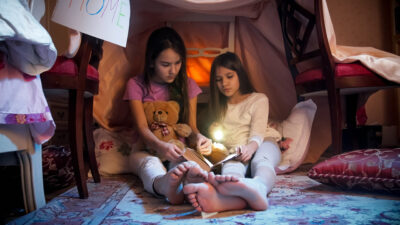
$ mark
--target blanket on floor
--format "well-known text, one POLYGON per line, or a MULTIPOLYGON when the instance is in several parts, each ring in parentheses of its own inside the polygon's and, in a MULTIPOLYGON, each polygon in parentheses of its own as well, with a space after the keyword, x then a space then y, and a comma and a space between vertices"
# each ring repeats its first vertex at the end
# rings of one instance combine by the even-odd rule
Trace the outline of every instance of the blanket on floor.
POLYGON ((43 207, 31 213, 10 222, 10 224, 193 224, 249 224, 253 225, 260 224, 346 224, 400 224, 400 197, 384 194, 343 191, 324 185, 312 180, 303 174, 278 175, 276 186, 269 195, 270 208, 264 211, 240 210, 236 211, 222 212, 205 219, 188 204, 173 206, 162 199, 158 199, 144 191, 141 181, 135 176, 131 175, 104 177, 101 183, 88 182, 89 194, 89 199, 80 199, 75 187, 54 198, 43 207))

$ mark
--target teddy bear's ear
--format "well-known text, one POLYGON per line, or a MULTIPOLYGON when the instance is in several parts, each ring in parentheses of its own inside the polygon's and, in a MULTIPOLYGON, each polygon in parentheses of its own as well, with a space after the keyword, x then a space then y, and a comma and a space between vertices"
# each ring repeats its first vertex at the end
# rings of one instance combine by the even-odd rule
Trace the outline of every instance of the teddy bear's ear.
POLYGON ((168 117, 168 123, 173 124, 178 122, 179 118, 179 112, 180 108, 179 104, 175 101, 168 101, 167 104, 168 109, 166 110, 169 112, 168 117))
POLYGON ((155 109, 154 102, 144 102, 143 105, 144 110, 145 114, 148 124, 152 124, 150 123, 154 122, 153 113, 155 109))
POLYGON ((168 103, 174 111, 174 113, 179 114, 180 108, 179 104, 175 101, 168 101, 168 103))

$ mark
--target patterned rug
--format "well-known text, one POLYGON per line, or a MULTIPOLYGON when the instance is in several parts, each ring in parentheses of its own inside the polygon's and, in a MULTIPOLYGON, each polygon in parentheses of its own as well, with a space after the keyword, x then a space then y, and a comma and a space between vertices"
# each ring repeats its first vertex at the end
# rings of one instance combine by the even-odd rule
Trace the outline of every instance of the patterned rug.
POLYGON ((89 193, 89 199, 79 199, 77 189, 73 188, 54 198, 45 206, 31 213, 10 222, 9 224, 149 224, 249 224, 254 225, 263 224, 400 224, 400 197, 381 194, 377 194, 343 191, 324 185, 310 179, 303 174, 278 175, 277 183, 269 196, 270 206, 268 210, 259 212, 248 210, 232 211, 219 213, 205 219, 188 204, 172 206, 161 199, 154 198, 144 190, 140 181, 137 177, 129 175, 113 177, 103 177, 101 184, 88 183, 89 193))

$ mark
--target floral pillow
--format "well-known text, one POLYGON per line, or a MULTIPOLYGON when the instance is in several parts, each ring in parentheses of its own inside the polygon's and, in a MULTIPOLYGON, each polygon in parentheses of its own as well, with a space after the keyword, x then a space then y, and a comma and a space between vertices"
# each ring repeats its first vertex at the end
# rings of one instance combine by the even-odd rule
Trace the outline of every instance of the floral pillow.
POLYGON ((361 189, 371 191, 383 191, 400 194, 400 148, 393 149, 375 149, 357 150, 340 154, 324 161, 314 166, 308 173, 309 177, 321 183, 340 187, 346 189, 361 189))
POLYGON ((129 173, 130 172, 128 159, 131 151, 132 146, 128 138, 129 134, 124 134, 113 132, 108 131, 102 128, 94 130, 95 148, 95 153, 99 171, 100 175, 108 175, 129 173))

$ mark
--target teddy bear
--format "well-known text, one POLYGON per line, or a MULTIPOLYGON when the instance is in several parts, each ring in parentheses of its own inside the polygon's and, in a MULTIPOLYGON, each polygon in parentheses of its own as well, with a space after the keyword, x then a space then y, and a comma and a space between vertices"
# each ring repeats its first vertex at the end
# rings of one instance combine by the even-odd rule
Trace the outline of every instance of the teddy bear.
MULTIPOLYGON (((173 143, 181 149, 183 150, 185 148, 185 144, 179 139, 180 137, 184 138, 189 137, 192 132, 191 127, 186 124, 182 123, 177 123, 179 118, 179 114, 180 108, 178 103, 174 101, 153 101, 151 102, 144 102, 143 105, 146 118, 148 124, 150 129, 156 137, 163 141, 173 143)), ((148 149, 151 154, 157 155, 155 149, 148 149)), ((160 156, 158 155, 162 161, 160 156)))

